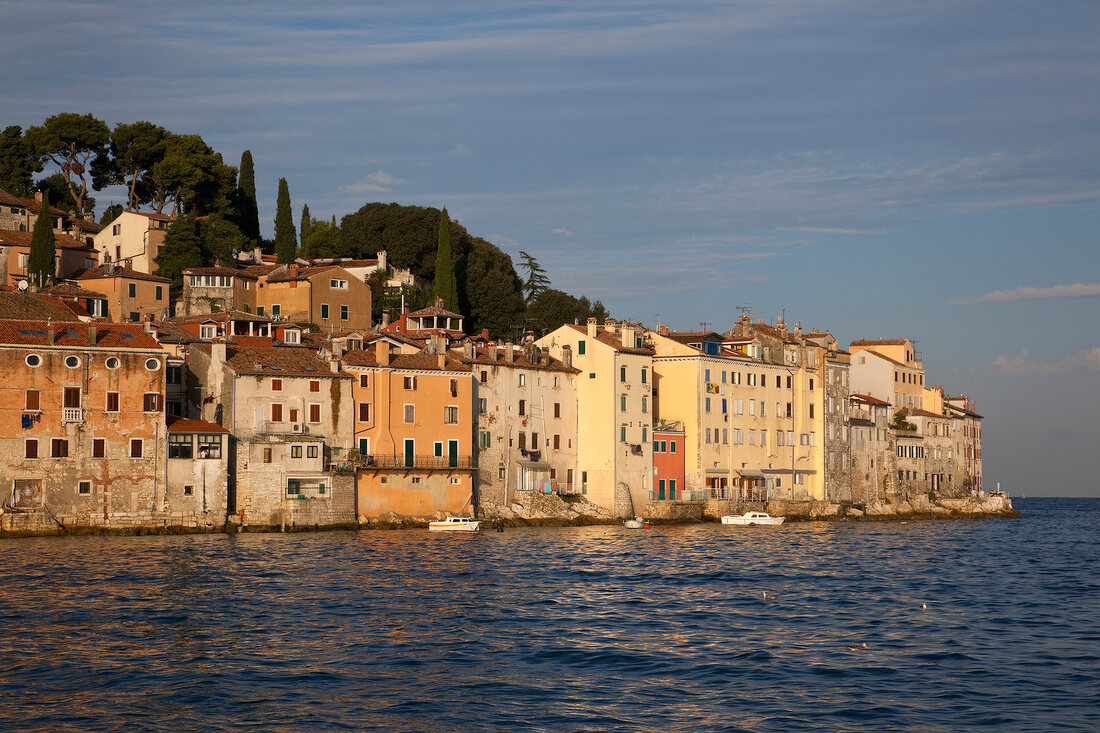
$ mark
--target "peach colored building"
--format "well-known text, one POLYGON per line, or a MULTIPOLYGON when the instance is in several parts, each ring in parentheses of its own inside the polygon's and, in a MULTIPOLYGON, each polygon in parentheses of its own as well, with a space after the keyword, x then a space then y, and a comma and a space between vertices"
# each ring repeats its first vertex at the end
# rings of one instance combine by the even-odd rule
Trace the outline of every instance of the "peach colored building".
MULTIPOLYGON (((29 278, 27 272, 32 234, 30 231, 10 231, 0 231, 0 284, 16 285, 19 281, 29 278)), ((59 280, 67 278, 87 268, 96 266, 97 254, 93 247, 68 235, 55 232, 55 278, 59 280)))
POLYGON ((427 516, 439 513, 473 513, 475 497, 474 484, 477 461, 475 447, 474 378, 468 366, 444 353, 394 354, 388 341, 380 338, 370 349, 343 354, 343 367, 353 378, 358 507, 359 517, 375 517, 392 512, 404 516, 427 516))
POLYGON ((371 328, 371 290, 366 284, 341 268, 333 266, 311 267, 292 266, 277 268, 257 279, 256 309, 258 313, 293 322, 316 324, 322 331, 371 328))
POLYGON ((168 314, 168 301, 170 281, 165 278, 112 264, 91 268, 77 276, 81 288, 102 294, 106 299, 106 312, 101 316, 114 323, 135 322, 166 318, 168 314))

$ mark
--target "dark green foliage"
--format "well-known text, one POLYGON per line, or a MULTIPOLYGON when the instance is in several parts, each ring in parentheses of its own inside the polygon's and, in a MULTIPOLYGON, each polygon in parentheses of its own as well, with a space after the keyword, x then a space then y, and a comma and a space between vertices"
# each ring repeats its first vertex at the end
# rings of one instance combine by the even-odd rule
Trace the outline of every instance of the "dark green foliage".
POLYGON ((157 274, 172 281, 171 290, 176 291, 182 289, 182 270, 203 265, 203 244, 195 215, 192 211, 185 217, 180 217, 169 226, 159 252, 156 258, 157 274))
MULTIPOLYGON (((310 227, 313 221, 310 214, 308 204, 303 205, 299 226, 299 234, 302 244, 303 252, 306 248, 306 243, 309 233, 310 227)), ((303 254, 304 257, 308 257, 308 255, 303 254)))
POLYGON ((33 194, 33 174, 43 169, 23 135, 20 126, 10 126, 0 131, 0 188, 15 196, 30 198, 33 194))
MULTIPOLYGON (((47 118, 42 125, 28 128, 25 138, 33 153, 43 165, 50 163, 56 165, 65 181, 68 192, 75 205, 74 209, 79 215, 92 209, 86 202, 91 164, 96 157, 105 154, 110 137, 110 132, 106 124, 90 114, 61 113, 47 118)), ((59 203, 59 208, 66 208, 59 203)))
POLYGON ((165 157, 168 133, 164 128, 147 121, 141 121, 130 124, 118 123, 112 133, 108 150, 93 161, 92 169, 94 187, 98 190, 111 185, 125 185, 128 191, 126 210, 135 211, 143 204, 152 201, 154 188, 150 180, 152 168, 165 157))
POLYGON ((519 267, 527 272, 527 278, 523 284, 523 290, 525 302, 528 306, 538 298, 540 294, 549 289, 551 283, 546 271, 533 256, 521 250, 520 254, 521 260, 519 267))
POLYGON ((98 223, 105 226, 110 223, 125 211, 124 207, 120 204, 113 204, 105 208, 98 223))
POLYGON ((49 194, 46 192, 33 228, 27 267, 28 280, 39 287, 43 287, 55 276, 55 241, 53 229, 53 217, 50 212, 49 194))
POLYGON ((310 218, 307 223, 308 208, 303 213, 303 225, 304 231, 301 236, 301 248, 299 254, 301 258, 312 259, 329 258, 333 257, 335 248, 338 242, 340 233, 334 216, 330 223, 310 218))
POLYGON ((249 241, 235 224, 225 217, 219 214, 214 214, 199 223, 199 230, 202 247, 203 262, 207 265, 213 265, 219 263, 223 266, 234 267, 235 253, 248 248, 249 241))
POLYGON ((464 307, 461 312, 466 315, 467 332, 471 334, 487 328, 493 337, 502 337, 510 334, 512 328, 522 321, 524 310, 522 283, 516 274, 510 257, 492 244, 481 238, 472 238, 464 262, 465 266, 462 271, 465 299, 464 307))
POLYGON ((260 239, 260 229, 258 215, 258 202, 256 194, 253 158, 250 150, 245 150, 242 154, 237 185, 237 195, 238 226, 249 240, 257 243, 260 239))
POLYGON ((459 306, 455 267, 450 244, 450 221, 446 208, 441 211, 437 243, 436 263, 434 276, 433 295, 437 298, 442 298, 444 308, 453 312, 458 312, 459 306))
POLYGON ((297 238, 291 211, 291 202, 288 185, 285 178, 279 178, 276 216, 274 221, 275 225, 275 250, 279 263, 285 264, 294 262, 297 256, 297 238))
POLYGON ((216 213, 232 213, 236 173, 235 169, 223 163, 222 156, 207 145, 199 135, 179 135, 169 134, 165 142, 166 147, 164 157, 153 166, 150 178, 152 189, 152 200, 157 213, 163 213, 166 206, 172 204, 171 214, 195 212, 198 216, 216 213))
MULTIPOLYGON (((429 281, 434 279, 440 211, 433 208, 377 203, 369 203, 354 213, 345 215, 341 221, 339 242, 335 254, 342 257, 375 258, 379 250, 386 250, 391 265, 397 268, 408 269, 429 281)), ((452 221, 451 226, 452 254, 458 259, 463 255, 469 236, 461 226, 452 221)))
MULTIPOLYGON (((36 185, 36 189, 49 197, 50 201, 55 201, 54 207, 68 212, 75 217, 79 218, 80 214, 76 204, 69 192, 69 187, 61 173, 56 173, 39 181, 36 185)), ((90 196, 84 196, 84 208, 89 211, 94 210, 96 199, 90 196)))

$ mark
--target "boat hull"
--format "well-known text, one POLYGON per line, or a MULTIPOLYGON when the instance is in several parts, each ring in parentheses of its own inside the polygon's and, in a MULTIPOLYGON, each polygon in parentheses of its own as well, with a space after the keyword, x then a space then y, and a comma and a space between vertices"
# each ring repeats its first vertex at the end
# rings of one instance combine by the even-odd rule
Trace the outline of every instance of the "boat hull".
POLYGON ((762 517, 730 516, 722 516, 721 523, 725 525, 746 526, 775 526, 783 524, 785 517, 772 517, 768 516, 762 517))
POLYGON ((431 522, 428 527, 429 531, 436 532, 477 532, 480 528, 480 521, 473 521, 469 522, 431 522))

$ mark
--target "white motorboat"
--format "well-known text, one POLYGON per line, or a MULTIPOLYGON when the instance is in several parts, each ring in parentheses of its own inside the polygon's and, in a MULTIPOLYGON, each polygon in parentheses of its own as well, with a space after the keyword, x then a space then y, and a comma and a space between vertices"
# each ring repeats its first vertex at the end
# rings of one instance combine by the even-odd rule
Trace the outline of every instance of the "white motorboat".
POLYGON ((635 517, 635 518, 624 521, 624 525, 626 528, 639 529, 644 528, 648 526, 646 521, 641 517, 635 517))
POLYGON ((774 517, 764 512, 751 511, 741 515, 729 515, 721 517, 721 523, 725 525, 755 526, 760 525, 781 525, 784 521, 785 517, 774 517))
POLYGON ((429 531, 445 531, 474 532, 479 531, 480 525, 480 521, 469 517, 449 517, 444 520, 429 522, 429 531))

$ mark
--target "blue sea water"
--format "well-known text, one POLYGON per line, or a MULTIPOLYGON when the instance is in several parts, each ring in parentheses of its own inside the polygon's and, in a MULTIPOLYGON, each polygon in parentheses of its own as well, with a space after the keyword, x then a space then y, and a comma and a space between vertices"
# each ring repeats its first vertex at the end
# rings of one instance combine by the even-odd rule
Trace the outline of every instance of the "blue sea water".
POLYGON ((633 730, 689 731, 860 730, 1100 730, 1100 499, 1017 499, 1020 520, 801 523, 763 529, 691 524, 632 531, 619 527, 513 529, 470 536, 435 535, 424 531, 123 538, 95 537, 4 540, 0 588, 0 730, 518 730, 545 731, 633 730))

